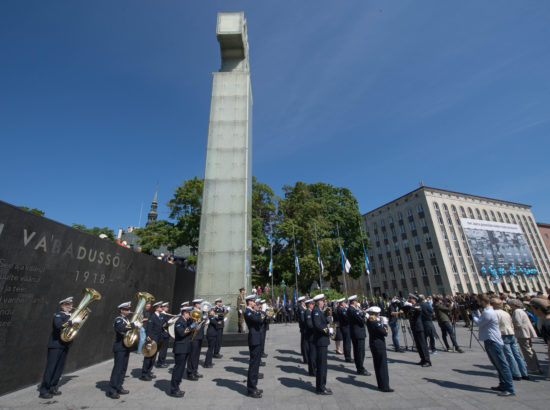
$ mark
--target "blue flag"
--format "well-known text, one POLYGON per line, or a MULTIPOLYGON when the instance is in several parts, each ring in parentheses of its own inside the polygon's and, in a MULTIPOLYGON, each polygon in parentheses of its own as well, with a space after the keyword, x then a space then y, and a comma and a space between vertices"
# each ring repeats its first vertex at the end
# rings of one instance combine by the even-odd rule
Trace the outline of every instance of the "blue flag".
POLYGON ((365 248, 364 245, 363 245, 365 261, 365 267, 367 275, 370 275, 370 268, 367 253, 365 248))
POLYGON ((297 275, 300 275, 300 271, 298 258, 296 252, 296 248, 294 248, 295 262, 295 267, 297 275))
POLYGON ((270 255, 269 272, 269 277, 272 277, 273 273, 273 268, 272 251, 272 245, 270 251, 270 255))
POLYGON ((286 298, 285 291, 283 288, 283 305, 286 306, 286 298))
POLYGON ((316 244, 316 248, 318 259, 318 263, 320 268, 321 274, 324 273, 324 266, 321 259, 320 254, 320 252, 318 247, 316 244))

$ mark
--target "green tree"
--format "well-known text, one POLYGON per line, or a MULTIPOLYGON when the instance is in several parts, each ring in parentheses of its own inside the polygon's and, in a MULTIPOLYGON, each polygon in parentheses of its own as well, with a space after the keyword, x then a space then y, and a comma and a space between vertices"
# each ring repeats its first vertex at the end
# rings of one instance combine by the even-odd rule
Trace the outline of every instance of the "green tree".
POLYGON ((177 248, 181 240, 178 239, 181 233, 175 225, 165 220, 158 220, 144 228, 135 229, 135 232, 140 238, 139 242, 142 248, 142 252, 149 253, 154 249, 157 249, 161 246, 166 245, 169 251, 173 253, 174 249, 177 248))
POLYGON ((35 208, 33 208, 31 209, 25 206, 18 206, 18 208, 40 216, 44 216, 45 214, 45 212, 39 209, 35 208))
POLYGON ((174 248, 185 245, 191 248, 192 253, 196 253, 198 249, 203 189, 203 180, 199 178, 195 177, 192 179, 186 180, 183 184, 177 187, 175 191, 174 196, 168 203, 171 212, 169 218, 174 220, 174 225, 177 230, 178 234, 173 237, 175 241, 174 248))
POLYGON ((106 234, 107 238, 113 241, 115 240, 115 232, 107 227, 102 227, 104 228, 97 227, 87 228, 85 225, 81 224, 74 223, 73 222, 72 227, 81 231, 89 233, 93 235, 98 236, 101 234, 106 234))
POLYGON ((276 280, 284 279, 291 288, 295 282, 294 242, 299 260, 300 270, 298 285, 302 292, 308 292, 314 282, 319 282, 319 267, 317 258, 316 243, 318 244, 324 267, 323 281, 332 283, 333 288, 340 289, 338 278, 342 271, 340 251, 341 246, 352 266, 350 276, 357 279, 362 274, 363 268, 360 223, 361 216, 358 209, 357 201, 349 189, 336 187, 323 183, 308 184, 299 181, 293 186, 283 186, 284 198, 279 201, 278 215, 279 219, 275 233, 278 245, 275 261, 276 280))

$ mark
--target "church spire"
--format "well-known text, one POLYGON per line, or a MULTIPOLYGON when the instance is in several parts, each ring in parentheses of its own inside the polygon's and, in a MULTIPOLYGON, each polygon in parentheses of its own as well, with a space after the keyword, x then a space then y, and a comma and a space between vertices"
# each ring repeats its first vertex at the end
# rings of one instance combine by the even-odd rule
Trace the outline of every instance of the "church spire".
POLYGON ((153 201, 152 200, 150 211, 149 210, 146 226, 148 226, 156 222, 156 221, 158 217, 157 209, 158 205, 158 183, 157 185, 153 201))

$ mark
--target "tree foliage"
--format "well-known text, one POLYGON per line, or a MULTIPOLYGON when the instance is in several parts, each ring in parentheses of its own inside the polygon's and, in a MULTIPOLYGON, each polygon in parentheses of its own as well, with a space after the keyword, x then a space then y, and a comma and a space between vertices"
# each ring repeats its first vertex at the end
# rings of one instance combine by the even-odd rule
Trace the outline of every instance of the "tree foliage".
POLYGON ((30 209, 29 207, 23 206, 18 206, 18 208, 40 216, 44 216, 45 214, 45 212, 39 209, 35 208, 30 209))
POLYGON ((74 223, 73 222, 72 227, 79 230, 93 235, 98 236, 102 234, 106 235, 108 239, 114 241, 115 239, 115 232, 107 227, 102 227, 104 228, 97 227, 87 228, 85 225, 81 224, 74 223))

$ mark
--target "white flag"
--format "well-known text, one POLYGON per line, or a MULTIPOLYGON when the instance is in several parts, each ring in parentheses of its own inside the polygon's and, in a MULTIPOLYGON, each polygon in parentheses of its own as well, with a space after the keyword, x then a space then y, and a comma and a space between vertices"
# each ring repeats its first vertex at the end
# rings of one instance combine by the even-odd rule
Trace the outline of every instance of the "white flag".
POLYGON ((348 259, 346 257, 345 266, 345 272, 348 273, 350 272, 351 265, 348 259))

